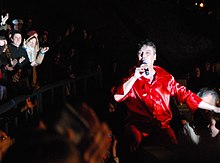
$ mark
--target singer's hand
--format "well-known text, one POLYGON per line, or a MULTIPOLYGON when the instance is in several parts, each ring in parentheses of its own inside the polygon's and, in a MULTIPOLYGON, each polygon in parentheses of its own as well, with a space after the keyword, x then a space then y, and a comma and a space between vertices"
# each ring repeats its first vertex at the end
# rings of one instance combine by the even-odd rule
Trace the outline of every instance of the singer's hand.
POLYGON ((141 77, 145 71, 146 70, 142 67, 137 67, 135 70, 134 77, 137 78, 141 77))
POLYGON ((148 64, 146 63, 144 63, 139 66, 141 67, 137 67, 135 70, 134 77, 138 78, 144 75, 147 68, 148 68, 148 64))

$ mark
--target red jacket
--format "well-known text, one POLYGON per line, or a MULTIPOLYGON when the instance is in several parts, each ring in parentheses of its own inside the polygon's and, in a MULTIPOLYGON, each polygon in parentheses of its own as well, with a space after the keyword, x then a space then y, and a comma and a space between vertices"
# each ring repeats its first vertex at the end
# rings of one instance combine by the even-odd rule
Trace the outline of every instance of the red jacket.
MULTIPOLYGON (((156 72, 153 81, 149 84, 149 80, 142 76, 141 78, 137 79, 129 93, 124 96, 119 102, 124 102, 128 108, 130 115, 139 115, 142 117, 146 117, 146 121, 147 120, 157 119, 161 124, 160 126, 163 128, 169 127, 169 122, 172 118, 172 113, 170 107, 170 97, 175 96, 177 100, 181 103, 186 103, 189 109, 193 112, 197 109, 199 104, 202 100, 196 94, 189 90, 187 90, 185 86, 181 86, 178 82, 176 82, 173 76, 167 72, 162 68, 158 66, 153 66, 156 72)), ((118 94, 123 95, 123 84, 116 88, 115 89, 114 94, 118 94)))

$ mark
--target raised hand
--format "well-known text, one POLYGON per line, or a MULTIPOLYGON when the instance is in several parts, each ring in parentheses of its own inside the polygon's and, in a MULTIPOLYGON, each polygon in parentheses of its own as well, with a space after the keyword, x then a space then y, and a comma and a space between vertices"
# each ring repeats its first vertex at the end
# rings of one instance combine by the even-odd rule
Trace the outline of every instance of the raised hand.
POLYGON ((4 18, 2 14, 1 19, 1 25, 5 25, 7 20, 8 20, 9 16, 8 12, 4 18))
POLYGON ((41 47, 40 53, 42 54, 46 53, 49 49, 49 47, 43 47, 42 49, 41 47))

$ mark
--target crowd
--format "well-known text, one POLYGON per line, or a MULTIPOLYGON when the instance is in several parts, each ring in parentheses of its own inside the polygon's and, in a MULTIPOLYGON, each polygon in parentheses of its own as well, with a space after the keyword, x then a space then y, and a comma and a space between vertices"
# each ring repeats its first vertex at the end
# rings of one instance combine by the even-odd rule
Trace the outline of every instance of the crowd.
POLYGON ((85 27, 73 24, 72 22, 61 30, 61 29, 52 35, 49 29, 43 29, 34 24, 34 20, 30 18, 26 19, 16 18, 10 18, 10 14, 5 11, 1 15, 0 38, 0 43, 1 47, 0 51, 1 55, 1 86, 2 88, 0 101, 3 102, 16 96, 30 93, 38 89, 45 84, 64 79, 69 78, 73 79, 80 74, 88 73, 92 71, 96 71, 98 66, 100 67, 100 61, 96 59, 94 50, 95 45, 92 41, 92 36, 85 27))
MULTIPOLYGON (((96 91, 86 95, 76 97, 65 102, 57 101, 45 108, 43 114, 32 114, 33 118, 13 132, 13 137, 1 130, 0 134, 0 159, 3 163, 15 162, 32 163, 47 162, 62 163, 66 162, 87 163, 121 163, 171 161, 198 161, 201 154, 204 161, 220 159, 217 153, 219 134, 219 116, 220 110, 218 78, 219 74, 210 72, 210 63, 206 63, 206 70, 203 75, 203 79, 197 79, 200 68, 195 68, 196 75, 191 75, 187 82, 187 86, 180 85, 171 74, 161 67, 154 64, 157 55, 155 43, 145 40, 137 46, 137 64, 129 70, 127 75, 118 74, 116 61, 113 65, 112 73, 108 74, 107 88, 109 92, 96 91), (195 121, 191 122, 179 114, 173 99, 181 103, 186 103, 193 116, 195 121)), ((58 35, 54 41, 49 40, 50 36, 48 31, 39 32, 33 25, 32 18, 25 21, 21 19, 13 19, 10 26, 7 22, 10 15, 7 13, 1 16, 0 57, 0 97, 1 103, 22 94, 30 94, 45 84, 67 78, 75 79, 79 74, 95 71, 103 71, 99 61, 95 61, 88 55, 94 51, 91 41, 91 36, 85 28, 80 33, 74 24, 70 24, 63 35, 58 35)), ((31 113, 36 105, 31 100, 26 99, 27 106, 22 109, 32 108, 31 113)))

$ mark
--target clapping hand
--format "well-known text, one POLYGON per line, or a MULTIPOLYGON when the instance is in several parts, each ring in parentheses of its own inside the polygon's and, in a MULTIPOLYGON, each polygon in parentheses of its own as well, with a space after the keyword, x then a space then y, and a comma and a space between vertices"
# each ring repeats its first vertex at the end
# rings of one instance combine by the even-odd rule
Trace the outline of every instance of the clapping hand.
POLYGON ((22 56, 23 57, 19 58, 19 63, 21 63, 26 59, 22 56))
POLYGON ((12 59, 14 60, 10 59, 12 67, 14 67, 17 63, 18 62, 17 59, 12 59))

